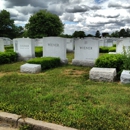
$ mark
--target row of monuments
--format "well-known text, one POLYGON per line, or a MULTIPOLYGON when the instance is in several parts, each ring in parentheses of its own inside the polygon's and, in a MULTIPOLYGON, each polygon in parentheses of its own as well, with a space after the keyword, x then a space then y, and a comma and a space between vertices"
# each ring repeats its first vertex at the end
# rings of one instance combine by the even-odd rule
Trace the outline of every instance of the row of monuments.
MULTIPOLYGON (((89 66, 93 66, 95 61, 99 56, 99 48, 101 45, 104 46, 111 46, 114 44, 116 44, 116 53, 123 53, 123 46, 127 49, 129 48, 130 44, 130 38, 111 39, 106 38, 102 39, 94 38, 74 39, 70 38, 52 37, 45 37, 41 39, 19 38, 13 39, 14 52, 17 52, 19 57, 19 60, 27 60, 35 57, 35 46, 42 46, 43 48, 43 57, 59 57, 63 63, 67 63, 68 61, 66 57, 66 52, 69 51, 74 51, 74 59, 72 60, 72 64, 77 65, 89 66)), ((0 39, 0 51, 3 52, 4 50, 4 44, 3 39, 0 39)))

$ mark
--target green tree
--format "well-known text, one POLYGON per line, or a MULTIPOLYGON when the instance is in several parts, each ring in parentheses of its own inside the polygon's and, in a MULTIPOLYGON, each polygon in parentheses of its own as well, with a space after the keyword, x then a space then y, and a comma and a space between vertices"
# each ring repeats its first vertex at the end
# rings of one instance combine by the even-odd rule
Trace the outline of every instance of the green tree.
POLYGON ((129 37, 130 37, 130 29, 128 27, 126 30, 126 36, 129 37))
POLYGON ((85 37, 95 37, 91 34, 89 34, 85 37))
POLYGON ((10 19, 10 13, 5 10, 2 10, 0 13, 0 37, 5 37, 14 38, 15 36, 15 27, 16 27, 14 23, 14 20, 10 19))
POLYGON ((111 36, 112 37, 119 37, 119 31, 116 31, 112 33, 111 36))
POLYGON ((124 28, 120 30, 119 35, 121 37, 126 37, 126 32, 124 28))
POLYGON ((95 37, 100 37, 100 31, 98 29, 95 34, 95 37))
POLYGON ((58 36, 62 33, 64 29, 64 25, 62 23, 60 19, 57 15, 51 13, 45 10, 41 10, 39 11, 30 17, 29 22, 30 23, 27 23, 25 27, 26 27, 28 36, 32 38, 41 38, 45 36, 58 36))
POLYGON ((22 37, 23 37, 24 29, 22 26, 15 26, 14 32, 15 34, 14 33, 15 37, 19 38, 22 37))
POLYGON ((102 35, 104 37, 109 37, 109 33, 107 32, 103 32, 102 35))
POLYGON ((84 31, 75 31, 72 35, 72 37, 76 38, 80 37, 78 38, 82 38, 86 37, 86 35, 84 31))
POLYGON ((72 35, 66 34, 61 34, 60 37, 68 38, 72 38, 72 35))

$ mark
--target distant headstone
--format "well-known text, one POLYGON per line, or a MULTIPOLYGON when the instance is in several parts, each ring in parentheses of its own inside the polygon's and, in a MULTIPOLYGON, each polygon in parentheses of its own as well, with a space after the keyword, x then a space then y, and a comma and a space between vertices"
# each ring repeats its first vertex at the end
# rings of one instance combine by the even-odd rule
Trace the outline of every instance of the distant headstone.
POLYGON ((67 50, 67 52, 73 52, 74 50, 74 39, 72 38, 66 38, 67 50))
POLYGON ((107 47, 112 47, 113 45, 113 40, 110 38, 104 38, 104 43, 105 41, 104 46, 107 47))
POLYGON ((34 38, 35 46, 40 47, 40 46, 43 47, 43 38, 38 39, 40 38, 36 38, 35 40, 34 38))
POLYGON ((0 39, 3 39, 4 45, 4 46, 8 46, 12 44, 12 40, 10 38, 4 37, 0 37, 0 39))
POLYGON ((113 45, 116 45, 119 39, 120 38, 113 38, 113 45))
POLYGON ((0 52, 4 52, 4 43, 3 39, 0 39, 0 52))
POLYGON ((105 42, 104 39, 99 39, 99 44, 100 48, 102 45, 104 47, 105 46, 105 42))
POLYGON ((42 40, 44 40, 43 47, 44 47, 43 50, 43 57, 59 57, 62 63, 67 64, 68 63, 68 59, 66 57, 66 39, 65 38, 57 37, 46 37, 42 40))
POLYGON ((13 39, 14 52, 17 52, 18 54, 18 59, 21 60, 27 60, 31 58, 34 58, 35 56, 35 44, 33 39, 27 38, 16 38, 18 39, 13 39))
POLYGON ((123 70, 123 72, 122 72, 120 77, 121 83, 125 84, 130 83, 130 70, 123 70))
POLYGON ((94 67, 90 70, 89 75, 90 80, 98 81, 113 82, 115 78, 117 73, 116 72, 116 68, 102 68, 94 67))
POLYGON ((3 38, 4 42, 4 45, 7 46, 11 45, 11 39, 9 38, 3 38))
POLYGON ((37 73, 41 72, 41 65, 39 64, 33 64, 25 63, 25 64, 20 66, 20 72, 25 73, 37 73))
POLYGON ((126 52, 127 52, 130 47, 130 38, 121 38, 121 39, 117 41, 116 49, 116 53, 118 53, 122 54, 124 51, 123 50, 123 46, 125 48, 126 52))
POLYGON ((86 38, 84 39, 77 39, 75 42, 75 48, 74 59, 72 60, 72 64, 74 65, 89 66, 94 66, 96 58, 97 59, 99 55, 99 41, 97 39, 91 38, 86 38))
POLYGON ((115 52, 110 52, 107 54, 118 54, 115 52))

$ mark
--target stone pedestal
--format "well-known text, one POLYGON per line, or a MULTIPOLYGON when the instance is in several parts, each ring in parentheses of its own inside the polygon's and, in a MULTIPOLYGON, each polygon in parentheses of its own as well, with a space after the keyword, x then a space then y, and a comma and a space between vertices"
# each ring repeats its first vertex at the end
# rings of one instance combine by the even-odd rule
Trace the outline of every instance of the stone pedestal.
POLYGON ((123 72, 122 72, 120 77, 121 83, 125 84, 130 83, 130 70, 123 70, 123 72))
POLYGON ((116 76, 116 68, 102 68, 94 67, 90 70, 89 75, 90 80, 99 81, 109 82, 113 82, 116 76))
POLYGON ((26 63, 26 64, 20 66, 20 72, 25 73, 37 73, 41 72, 41 65, 39 64, 30 64, 26 63))

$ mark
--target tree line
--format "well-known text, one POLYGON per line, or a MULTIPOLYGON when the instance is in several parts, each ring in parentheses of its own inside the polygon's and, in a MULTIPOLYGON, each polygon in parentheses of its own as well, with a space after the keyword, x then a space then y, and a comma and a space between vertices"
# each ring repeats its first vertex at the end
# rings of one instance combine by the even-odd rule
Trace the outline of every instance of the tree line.
POLYGON ((90 34, 86 35, 87 34, 83 31, 75 31, 72 35, 66 34, 64 34, 64 25, 58 16, 49 12, 46 10, 40 10, 32 15, 29 19, 29 21, 24 27, 22 26, 16 26, 14 22, 14 19, 11 19, 10 13, 8 11, 4 10, 3 9, 0 13, 0 37, 7 37, 12 39, 15 38, 25 37, 36 38, 40 38, 48 36, 59 36, 67 38, 77 38, 92 37, 96 37, 100 38, 101 36, 106 37, 130 37, 130 30, 129 28, 125 29, 124 28, 118 31, 112 32, 110 35, 108 32, 102 33, 101 34, 99 30, 98 29, 95 33, 95 35, 90 34))

